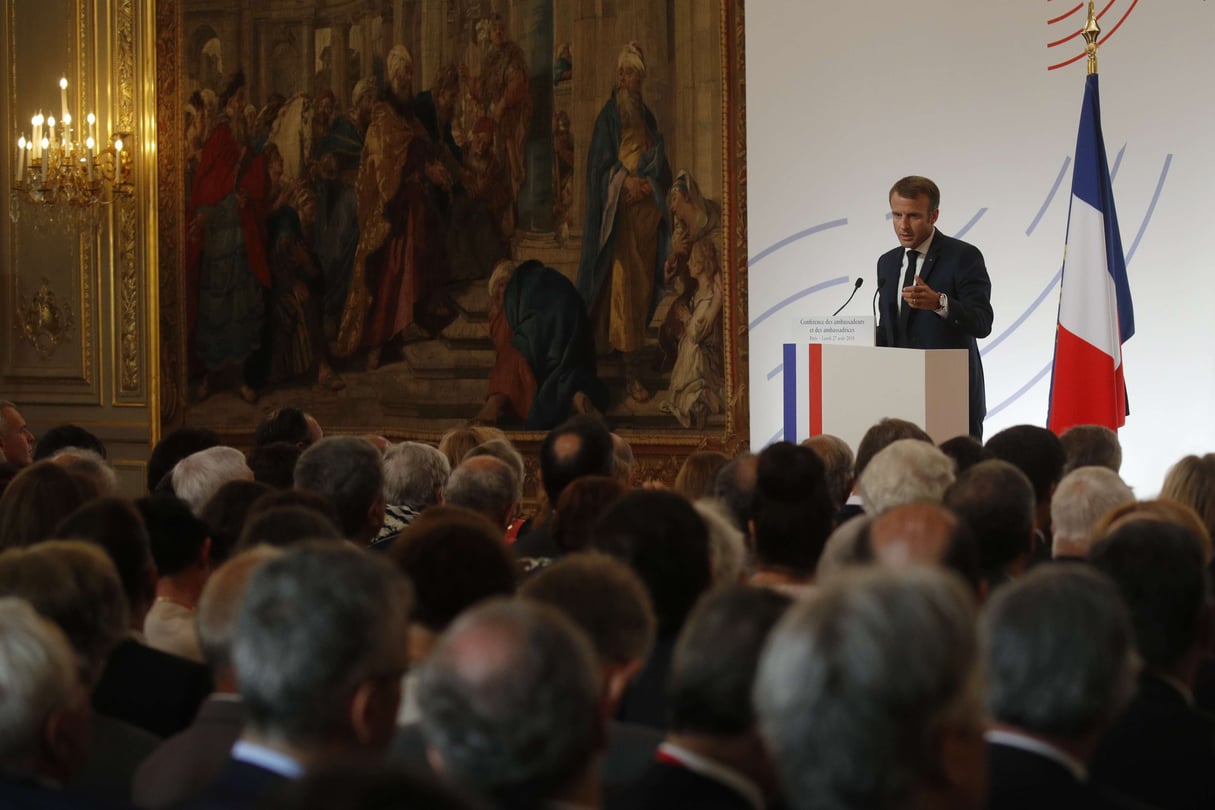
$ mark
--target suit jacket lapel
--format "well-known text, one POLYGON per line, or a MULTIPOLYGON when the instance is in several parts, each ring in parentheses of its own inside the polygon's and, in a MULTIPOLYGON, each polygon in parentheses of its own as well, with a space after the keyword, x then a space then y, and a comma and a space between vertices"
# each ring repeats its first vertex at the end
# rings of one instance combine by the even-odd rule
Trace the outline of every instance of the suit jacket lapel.
POLYGON ((921 264, 918 274, 927 284, 929 277, 935 267, 938 258, 943 244, 943 235, 938 231, 936 231, 929 249, 921 264))

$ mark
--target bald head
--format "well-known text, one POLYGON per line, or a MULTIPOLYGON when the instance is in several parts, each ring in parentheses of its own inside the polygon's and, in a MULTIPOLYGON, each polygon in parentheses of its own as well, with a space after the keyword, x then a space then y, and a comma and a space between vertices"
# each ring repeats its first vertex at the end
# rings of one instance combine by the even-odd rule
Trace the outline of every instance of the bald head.
POLYGON ((874 519, 869 528, 869 546, 874 560, 880 564, 896 568, 901 568, 916 564, 938 565, 953 569, 975 587, 978 582, 978 551, 975 539, 967 527, 949 510, 935 503, 919 502, 894 507, 874 519))
POLYGON ((443 505, 465 508, 483 515, 502 531, 509 524, 517 511, 518 503, 515 472, 507 463, 496 457, 487 455, 469 457, 453 470, 443 490, 443 505))

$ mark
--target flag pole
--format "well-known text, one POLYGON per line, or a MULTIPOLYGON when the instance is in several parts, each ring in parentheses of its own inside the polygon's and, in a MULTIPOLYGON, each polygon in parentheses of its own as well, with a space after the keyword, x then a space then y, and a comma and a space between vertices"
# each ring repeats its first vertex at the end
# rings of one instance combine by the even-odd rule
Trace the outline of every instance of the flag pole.
POLYGON ((1097 65, 1098 37, 1101 30, 1097 22, 1094 5, 1094 0, 1088 0, 1088 17, 1082 32, 1083 37, 1086 43, 1087 61, 1087 75, 1093 75, 1098 73, 1097 65))

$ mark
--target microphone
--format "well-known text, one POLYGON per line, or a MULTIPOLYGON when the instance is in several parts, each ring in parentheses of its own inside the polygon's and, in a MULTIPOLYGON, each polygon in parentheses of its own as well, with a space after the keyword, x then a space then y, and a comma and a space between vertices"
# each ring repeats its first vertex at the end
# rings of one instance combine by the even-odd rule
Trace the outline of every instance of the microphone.
POLYGON ((845 308, 855 295, 856 291, 863 285, 863 277, 858 277, 856 280, 852 291, 845 302, 832 315, 834 318, 844 308, 845 308))
POLYGON ((875 345, 877 342, 877 328, 878 322, 876 306, 880 292, 883 287, 887 277, 879 277, 877 281, 875 292, 872 299, 872 309, 875 327, 875 345))

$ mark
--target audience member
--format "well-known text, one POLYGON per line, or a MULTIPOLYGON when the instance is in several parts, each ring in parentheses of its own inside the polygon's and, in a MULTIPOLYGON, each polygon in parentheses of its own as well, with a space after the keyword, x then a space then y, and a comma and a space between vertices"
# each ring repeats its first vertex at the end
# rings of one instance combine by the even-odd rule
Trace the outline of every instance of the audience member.
POLYGON ((824 464, 828 486, 828 490, 837 512, 844 507, 855 483, 854 470, 854 455, 847 443, 838 437, 828 434, 819 434, 803 440, 800 444, 813 450, 824 464))
POLYGON ((96 453, 103 459, 107 458, 107 451, 105 445, 96 435, 81 427, 73 424, 61 424, 47 430, 38 440, 31 459, 37 461, 47 459, 64 449, 70 448, 90 450, 96 453))
POLYGON ((960 435, 942 442, 938 447, 941 451, 954 460, 957 474, 959 475, 965 470, 977 463, 993 458, 992 454, 974 437, 967 435, 960 435))
POLYGON ((383 468, 380 454, 365 441, 354 437, 330 437, 309 447, 301 456, 295 471, 295 485, 297 489, 319 493, 332 502, 339 518, 339 528, 347 539, 365 547, 375 538, 383 525, 385 508, 383 468))
POLYGON ((954 461, 933 445, 917 439, 901 439, 890 444, 873 456, 857 480, 857 487, 866 513, 874 517, 895 506, 919 501, 940 502, 945 492, 956 478, 954 461))
POLYGON ((815 571, 816 579, 824 579, 856 564, 868 562, 870 553, 866 548, 866 537, 873 518, 862 513, 858 516, 847 520, 838 526, 828 538, 815 571))
POLYGON ((8 462, 23 468, 32 464, 35 439, 26 422, 15 404, 4 400, 0 400, 0 456, 8 462))
MULTIPOLYGON (((408 583, 383 559, 345 547, 317 546, 301 548, 262 563, 251 576, 239 614, 230 652, 248 722, 214 783, 187 807, 246 810, 284 781, 298 779, 305 771, 319 765, 380 756, 390 741, 400 695, 400 679, 406 670, 406 620, 410 604, 408 583)), ((371 453, 379 454, 368 444, 353 438, 371 453)), ((317 443, 306 453, 321 447, 329 439, 317 443)))
MULTIPOLYGON (((1095 544, 1090 555, 1093 566, 1111 577, 1130 612, 1136 646, 1143 665, 1134 699, 1102 741, 1092 765, 1093 780, 1143 803, 1166 810, 1215 806, 1215 784, 1209 777, 1215 766, 1215 726, 1209 716, 1193 708, 1193 688, 1200 663, 1211 642, 1210 592, 1203 551, 1196 534, 1180 526, 1140 517, 1121 524, 1095 544)), ((1043 614, 1042 622, 1061 622, 1059 615, 1043 614)))
POLYGON ((1034 496, 1032 484, 1023 473, 1009 462, 993 459, 976 464, 963 473, 945 493, 943 503, 966 523, 978 541, 979 562, 986 593, 990 592, 1010 578, 1020 575, 1028 565, 1034 536, 1034 496))
POLYGON ((1199 516, 1206 528, 1209 535, 1215 536, 1215 454, 1206 454, 1200 457, 1196 455, 1188 455, 1179 460, 1166 474, 1160 494, 1161 498, 1168 498, 1191 507, 1199 516))
POLYGON ((703 498, 693 503, 693 507, 704 522, 708 531, 712 579, 714 587, 736 585, 746 580, 750 575, 745 534, 734 527, 726 506, 714 498, 703 498))
POLYGON ((235 553, 248 551, 262 545, 284 549, 306 542, 325 541, 341 543, 345 541, 342 533, 334 523, 317 510, 301 506, 280 506, 259 511, 248 519, 235 546, 235 553))
POLYGON ((775 756, 787 803, 795 810, 896 810, 903 807, 976 809, 982 805, 986 772, 983 743, 984 713, 973 598, 953 575, 924 568, 903 571, 861 570, 832 578, 791 608, 769 637, 757 671, 754 698, 762 732, 775 756))
POLYGON ((171 472, 172 489, 174 494, 188 505, 195 515, 201 516, 207 504, 223 485, 231 481, 242 480, 252 481, 254 475, 247 465, 244 454, 234 448, 221 445, 192 454, 178 463, 171 472))
POLYGON ((1097 425, 1078 425, 1065 430, 1059 437, 1064 450, 1064 475, 1080 467, 1093 466, 1104 467, 1119 474, 1122 460, 1122 452, 1117 433, 1108 427, 1097 425))
POLYGON ((755 572, 751 583, 781 589, 794 596, 801 594, 812 579, 824 546, 833 529, 834 507, 829 494, 823 463, 814 451, 788 442, 777 442, 764 449, 758 459, 751 537, 753 542, 755 572))
POLYGON ((443 505, 463 508, 481 515, 496 527, 499 538, 503 538, 507 527, 513 522, 520 506, 516 496, 517 491, 515 474, 508 463, 493 456, 484 455, 468 458, 453 470, 444 487, 442 495, 443 505))
POLYGON ((745 534, 749 534, 753 516, 758 457, 752 453, 746 452, 737 456, 719 470, 714 486, 713 497, 725 504, 736 527, 745 534))
POLYGON ((1212 560, 1212 538, 1197 512, 1186 504, 1164 497, 1156 499, 1130 502, 1114 508, 1099 519, 1094 529, 1094 539, 1100 539, 1125 523, 1140 519, 1155 519, 1179 526, 1193 533, 1200 543, 1204 559, 1209 565, 1212 560))
POLYGON ((987 441, 986 447, 995 458, 1011 463, 1024 473, 1033 487, 1035 502, 1034 523, 1035 535, 1030 557, 1036 562, 1050 558, 1050 502, 1056 488, 1062 477, 1066 460, 1063 447, 1058 437, 1048 429, 1032 425, 1017 425, 1001 431, 987 441))
POLYGON ((770 632, 791 604, 790 598, 766 588, 733 585, 707 596, 690 616, 675 648, 668 686, 670 705, 670 728, 656 758, 641 779, 615 806, 658 810, 713 807, 764 808, 780 798, 775 763, 761 739, 751 699, 759 658, 770 632))
POLYGON ((692 502, 712 495, 716 481, 716 477, 721 468, 729 461, 729 457, 717 451, 695 451, 687 456, 676 475, 672 491, 692 502))
POLYGON ((631 489, 634 484, 634 478, 635 460, 634 453, 628 441, 618 434, 613 432, 611 436, 613 444, 614 460, 612 476, 620 480, 626 489, 631 489))
POLYGON ((595 807, 598 803, 597 756, 605 743, 600 688, 595 652, 583 633, 557 611, 529 600, 495 600, 472 609, 453 624, 423 667, 419 686, 422 726, 438 769, 451 781, 486 796, 500 808, 529 808, 547 806, 595 807))
POLYGON ((505 462, 511 468, 515 499, 521 504, 523 500, 526 476, 525 462, 522 456, 506 438, 499 438, 483 442, 470 450, 466 453, 462 463, 466 462, 473 457, 490 456, 505 462))
POLYGON ((203 662, 195 624, 195 614, 203 588, 211 571, 209 531, 205 523, 194 515, 183 501, 166 493, 139 499, 136 504, 148 533, 151 551, 158 573, 155 600, 145 619, 143 630, 149 646, 185 658, 203 662))
POLYGON ((156 491, 166 479, 171 492, 171 479, 168 475, 180 461, 197 452, 222 445, 222 438, 212 430, 200 428, 182 427, 174 430, 160 440, 152 450, 147 465, 147 488, 149 492, 156 491))
POLYGON ((82 490, 87 488, 93 498, 119 494, 119 482, 117 473, 105 458, 92 449, 73 447, 62 447, 53 453, 47 460, 65 468, 76 477, 82 486, 82 490))
POLYGON ((284 442, 295 445, 302 451, 323 438, 323 431, 314 417, 298 408, 289 406, 274 410, 258 425, 254 437, 255 448, 278 442, 284 442))
POLYGON ((949 510, 937 503, 917 502, 894 507, 872 520, 858 547, 858 555, 863 559, 870 558, 879 564, 894 568, 901 568, 911 565, 938 565, 951 570, 962 578, 978 597, 983 597, 978 544, 968 525, 949 510))
POLYGON ((585 550, 590 545, 593 529, 599 518, 627 492, 625 486, 618 477, 594 476, 585 476, 570 483, 563 491, 557 503, 552 519, 551 532, 558 557, 585 550))
POLYGON ((32 463, 16 475, 0 497, 0 549, 27 546, 53 536, 53 530, 64 516, 85 503, 87 498, 80 483, 65 469, 49 461, 32 463))
POLYGON ((456 468, 463 460, 465 454, 485 440, 475 427, 462 427, 449 430, 441 437, 437 449, 447 458, 450 470, 456 468))
POLYGON ((1081 466, 1067 473, 1060 482, 1052 498, 1050 510, 1053 531, 1052 552, 1053 559, 1086 559, 1093 541, 1092 534, 1100 519, 1115 508, 1135 500, 1133 492, 1113 470, 1099 466, 1081 466))
MULTIPOLYGON (((996 593, 982 616, 982 646, 988 678, 988 705, 994 724, 987 733, 990 782, 987 807, 991 810, 1035 808, 1121 807, 1103 796, 1086 779, 1087 770, 1102 734, 1118 715, 1133 692, 1136 669, 1131 623, 1112 583, 1102 575, 1083 566, 1041 567, 996 593)), ((1134 762, 1132 770, 1146 763, 1134 762)))
POLYGON ((855 476, 858 480, 874 456, 894 442, 905 439, 915 439, 926 443, 933 444, 931 437, 919 426, 909 421, 897 418, 884 418, 866 431, 857 448, 854 469, 855 476))
POLYGON ((251 577, 262 564, 281 555, 281 550, 264 547, 238 554, 216 569, 204 588, 198 604, 197 627, 200 644, 216 689, 202 704, 190 726, 164 741, 136 770, 132 787, 133 800, 139 807, 160 810, 197 797, 217 778, 245 724, 245 710, 239 696, 231 652, 238 617, 251 577))
POLYGON ((438 504, 451 471, 451 466, 446 456, 430 445, 416 442, 402 442, 389 448, 383 457, 385 508, 385 523, 371 545, 376 548, 386 547, 424 510, 438 504))
POLYGON ((592 546, 625 562, 639 575, 651 597, 657 621, 657 640, 645 667, 626 693, 617 716, 620 720, 665 730, 667 719, 665 683, 675 640, 694 604, 712 584, 712 578, 707 527, 687 500, 672 493, 659 490, 634 490, 620 499, 603 514, 592 533, 592 546))
POLYGON ((290 489, 294 484, 294 468, 303 451, 297 444, 288 442, 272 442, 268 444, 255 446, 247 455, 247 466, 253 471, 253 480, 277 489, 290 489))

